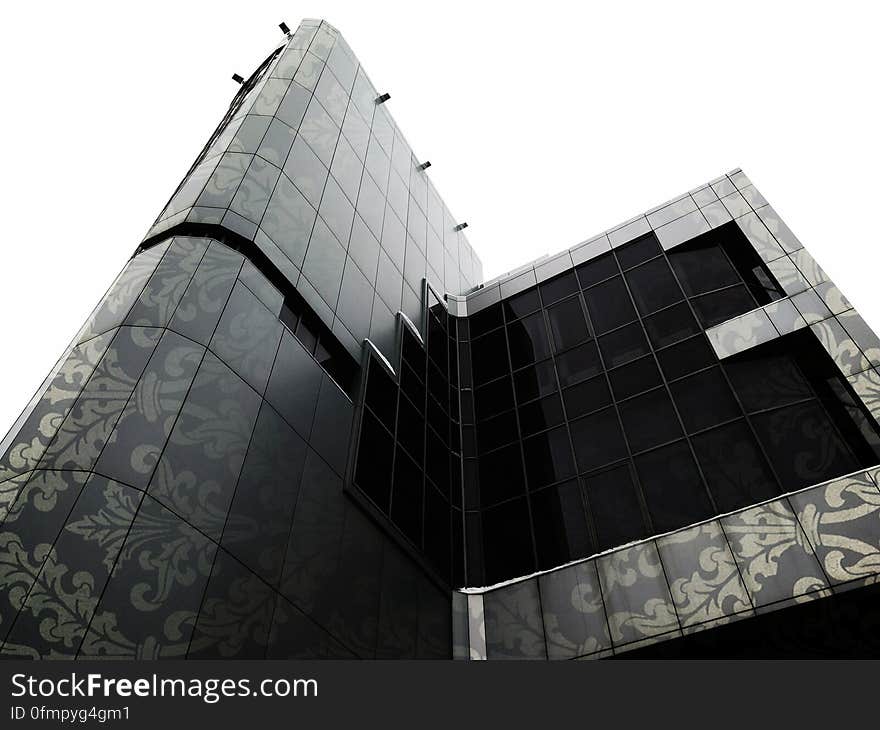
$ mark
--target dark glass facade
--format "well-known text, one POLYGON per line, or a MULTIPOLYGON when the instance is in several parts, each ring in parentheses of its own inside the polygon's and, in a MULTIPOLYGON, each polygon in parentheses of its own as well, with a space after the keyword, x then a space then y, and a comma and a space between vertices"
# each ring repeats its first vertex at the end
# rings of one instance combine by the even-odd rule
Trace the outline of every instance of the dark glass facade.
POLYGON ((325 22, 305 20, 244 84, 220 125, 124 269, 0 446, 0 639, 3 655, 53 658, 124 657, 599 658, 612 655, 659 656, 760 653, 760 634, 791 626, 784 656, 853 652, 857 641, 814 629, 868 607, 880 563, 880 423, 880 342, 742 172, 737 170, 574 248, 483 284, 480 263, 343 38, 325 22))

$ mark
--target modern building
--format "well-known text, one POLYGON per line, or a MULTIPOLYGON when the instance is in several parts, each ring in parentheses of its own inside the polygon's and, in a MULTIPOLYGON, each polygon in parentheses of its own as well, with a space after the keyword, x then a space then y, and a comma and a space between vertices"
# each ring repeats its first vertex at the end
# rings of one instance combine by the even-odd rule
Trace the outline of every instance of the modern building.
POLYGON ((880 342, 741 170, 734 171, 574 247, 484 284, 479 259, 386 109, 387 96, 370 81, 341 35, 326 22, 306 20, 243 83, 224 118, 123 270, 0 445, 0 642, 7 657, 182 657, 545 658, 878 655, 875 579, 880 572, 880 342))

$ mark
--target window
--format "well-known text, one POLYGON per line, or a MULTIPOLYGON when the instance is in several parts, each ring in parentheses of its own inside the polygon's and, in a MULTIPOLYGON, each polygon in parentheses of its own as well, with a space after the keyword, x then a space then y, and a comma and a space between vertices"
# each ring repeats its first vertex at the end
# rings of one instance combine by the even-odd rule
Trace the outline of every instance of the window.
POLYGON ((598 375, 602 372, 601 364, 595 342, 590 341, 557 357, 556 362, 560 383, 563 388, 585 379, 598 375))
POLYGON ((681 429, 670 398, 664 388, 659 388, 626 401, 620 404, 620 413, 626 435, 632 452, 638 452, 669 441, 681 434, 681 429))
POLYGON ((523 440, 523 446, 528 484, 531 490, 571 477, 575 472, 568 435, 565 428, 561 427, 523 440))
POLYGON ((578 266, 576 270, 577 275, 581 288, 585 289, 599 282, 611 277, 619 274, 618 266, 614 258, 613 254, 609 252, 578 266))
POLYGON ((604 376, 599 376, 586 381, 582 382, 563 391, 563 397, 568 418, 573 419, 579 416, 596 410, 611 403, 611 395, 606 380, 604 376))
POLYGON ((585 477, 587 496, 597 536, 597 550, 606 550, 646 536, 647 527, 643 518, 641 505, 634 484, 630 465, 626 463, 585 477))
POLYGON ((548 357, 550 353, 548 336, 542 313, 538 312, 511 323, 507 325, 511 361, 513 368, 518 368, 548 357))
POLYGON ((647 342, 640 324, 637 322, 614 331, 599 338, 599 343, 606 367, 610 369, 626 363, 650 352, 647 342))
POLYGON ((644 323, 649 338, 655 349, 659 349, 677 342, 701 331, 687 303, 680 303, 667 308, 649 317, 645 318, 644 323))
POLYGON ((779 493, 779 488, 746 422, 741 420, 698 435, 693 440, 694 449, 711 493, 719 510, 723 512, 728 512, 769 499, 779 493))
POLYGON ((661 383, 661 376, 652 356, 647 356, 611 371, 609 377, 615 398, 621 400, 650 389, 661 383))
POLYGON ((635 302, 641 314, 646 315, 682 300, 683 296, 680 288, 664 258, 658 258, 624 273, 635 302))
POLYGON ((741 411, 719 368, 716 367, 678 381, 670 386, 673 398, 688 432, 692 433, 740 416, 741 411))
POLYGON ((659 243, 653 233, 650 233, 625 245, 618 248, 614 251, 622 269, 626 269, 631 268, 643 262, 660 255, 661 251, 659 243))
POLYGON ((549 308, 547 311, 554 342, 557 352, 571 348, 589 338, 590 334, 584 314, 578 297, 574 297, 549 308))
POLYGON ((705 328, 713 326, 741 314, 748 312, 756 307, 755 301, 747 288, 743 285, 737 285, 732 287, 701 296, 692 300, 695 311, 705 328))
POLYGON ((724 251, 718 246, 712 243, 704 243, 699 245, 688 245, 677 247, 668 253, 670 262, 687 296, 694 296, 742 282, 740 278, 724 251))
POLYGON ((598 334, 603 333, 635 320, 636 314, 631 302, 628 292, 621 277, 616 277, 585 291, 584 295, 590 315, 591 321, 598 334))
POLYGON ((579 471, 588 471, 618 460, 627 456, 626 446, 620 428, 616 412, 613 408, 609 408, 570 422, 571 434, 579 471))
POLYGON ((712 515, 713 509, 686 441, 678 442, 636 457, 636 466, 655 532, 664 532, 697 522, 712 515))

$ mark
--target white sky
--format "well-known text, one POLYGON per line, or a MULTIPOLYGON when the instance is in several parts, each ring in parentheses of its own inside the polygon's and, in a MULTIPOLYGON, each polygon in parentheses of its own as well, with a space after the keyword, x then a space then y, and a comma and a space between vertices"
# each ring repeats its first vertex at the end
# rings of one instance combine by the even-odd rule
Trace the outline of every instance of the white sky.
POLYGON ((393 94, 388 106, 419 158, 432 160, 431 177, 456 218, 470 222, 468 233, 489 278, 542 255, 561 250, 740 165, 869 323, 880 327, 876 209, 880 161, 878 95, 878 4, 850 2, 643 2, 570 3, 333 1, 317 2, 152 2, 144 3, 77 2, 5 3, 0 11, 3 88, 0 127, 5 163, 1 178, 3 265, 0 271, 0 328, 3 345, 0 372, 0 437, 10 425, 132 251, 224 113, 237 87, 229 78, 234 71, 247 77, 280 40, 279 20, 295 28, 302 17, 323 17, 340 29, 380 90, 393 94))

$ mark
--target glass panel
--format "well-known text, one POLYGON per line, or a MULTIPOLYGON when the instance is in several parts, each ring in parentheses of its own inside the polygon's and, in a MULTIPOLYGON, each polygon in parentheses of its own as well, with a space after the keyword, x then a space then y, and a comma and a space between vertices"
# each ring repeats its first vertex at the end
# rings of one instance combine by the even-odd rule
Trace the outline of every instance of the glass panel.
POLYGON ((755 301, 748 289, 743 285, 739 285, 701 296, 692 300, 693 307, 703 326, 707 328, 743 313, 750 311, 756 307, 755 301))
POLYGON ((753 351, 725 361, 723 365, 740 400, 747 413, 781 406, 814 397, 814 392, 792 358, 786 355, 776 355, 753 351))
POLYGON ((191 636, 216 552, 216 545, 184 521, 146 495, 126 538, 114 570, 95 612, 93 621, 80 649, 80 656, 112 655, 117 658, 134 659, 155 653, 157 637, 167 637, 162 643, 162 657, 184 656, 188 649, 191 636), (138 552, 160 555, 167 547, 167 536, 173 536, 178 559, 173 570, 165 574, 157 561, 139 560, 133 556, 138 552), (109 642, 103 627, 112 626, 115 640, 109 642), (155 587, 132 595, 132 586, 155 587))
POLYGON ((814 400, 752 417, 758 437, 786 491, 794 490, 854 471, 860 465, 818 401, 814 400))
POLYGON ((700 328, 695 319, 687 303, 679 303, 646 318, 644 322, 648 336, 655 349, 660 349, 700 332, 700 328))
POLYGON ((545 282, 539 285, 541 296, 545 307, 577 291, 578 285, 574 272, 570 271, 555 278, 545 282))
POLYGON ((597 550, 606 550, 647 536, 647 529, 643 517, 641 504, 634 483, 631 468, 628 462, 606 470, 589 475, 585 479, 590 511, 592 515, 598 541, 597 550))
POLYGON ((549 569, 588 555, 593 551, 592 542, 589 535, 579 486, 576 480, 561 485, 541 490, 530 496, 532 518, 534 527, 539 569, 549 569))
POLYGON ((529 488, 533 490, 542 486, 565 479, 574 475, 574 465, 567 430, 562 427, 523 440, 523 451, 529 488))
POLYGON ((578 266, 576 271, 580 284, 581 288, 587 288, 612 276, 619 274, 618 266, 614 258, 613 253, 609 252, 578 266))
POLYGON ((655 531, 666 532, 705 519, 714 513, 691 452, 684 440, 642 455, 635 458, 636 466, 655 531))
POLYGON ((563 393, 563 397, 565 404, 566 413, 569 419, 594 411, 611 403, 611 395, 605 377, 600 376, 566 389, 563 393))
POLYGON ((627 271, 625 275, 637 307, 642 314, 649 314, 683 299, 681 290, 664 258, 658 258, 637 268, 627 271))
POLYGON ((563 422, 563 418, 561 401, 557 393, 528 404, 519 408, 519 418, 523 436, 539 432, 563 422))
POLYGON ((394 477, 391 507, 391 519, 415 545, 422 546, 422 518, 424 495, 423 472, 409 456, 398 448, 395 455, 394 477))
POLYGON ((510 367, 508 360, 506 338, 503 328, 494 332, 471 341, 472 366, 474 381, 477 385, 487 382, 509 371, 510 367))
POLYGON ((681 429, 670 399, 665 389, 659 388, 648 393, 635 397, 620 404, 620 413, 631 450, 638 452, 669 441, 681 434, 681 429))
POLYGON ((711 621, 716 626, 720 619, 751 610, 751 605, 739 575, 737 567, 719 523, 713 521, 660 538, 657 542, 659 551, 677 613, 683 629, 711 621))
POLYGON ((719 368, 716 367, 678 381, 669 387, 688 434, 740 416, 741 411, 719 368))
MULTIPOLYGON (((271 407, 264 403, 259 415, 253 438, 237 485, 222 542, 223 546, 252 570, 275 586, 279 580, 306 454, 306 443, 287 425, 271 407)), ((383 453, 370 451, 374 458, 370 467, 373 479, 384 478, 386 486, 390 483, 390 451, 386 455, 389 461, 386 467, 382 463, 383 453)))
POLYGON ((680 631, 656 546, 650 542, 623 549, 609 555, 598 558, 597 564, 612 640, 616 646, 667 633, 680 631))
POLYGON ((255 423, 261 400, 251 388, 213 355, 206 353, 149 487, 149 494, 166 505, 181 517, 213 539, 219 540, 255 423))
POLYGON ((789 496, 789 500, 802 524, 809 530, 809 537, 826 575, 834 585, 860 579, 879 573, 878 558, 880 554, 880 530, 877 525, 880 508, 880 492, 868 475, 862 473, 789 496))
POLYGON ((720 518, 753 604, 757 607, 802 596, 806 593, 825 589, 827 583, 810 545, 790 508, 783 499, 720 518))
POLYGON ((554 343, 557 351, 561 351, 577 345, 590 337, 589 329, 578 297, 574 297, 552 307, 547 310, 549 321, 554 343))
POLYGON ((537 579, 531 579, 483 594, 487 657, 491 659, 547 659, 537 579))
POLYGON ((266 386, 282 332, 282 324, 241 282, 237 282, 222 315, 209 347, 228 365, 257 391, 262 394, 266 386))
POLYGON ((556 376, 552 361, 548 360, 514 373, 513 379, 517 402, 523 403, 543 395, 556 391, 556 376))
POLYGON ((481 453, 486 452, 518 440, 519 436, 515 411, 509 411, 505 413, 482 422, 477 429, 477 437, 481 453))
POLYGON ((570 427, 579 471, 586 471, 625 457, 627 452, 614 408, 609 408, 571 422, 570 427))
POLYGON ((141 489, 146 489, 160 455, 205 352, 204 348, 168 330, 160 341, 99 458, 95 470, 141 489))
POLYGON ((704 368, 717 362, 717 358, 704 336, 700 335, 667 348, 658 352, 657 357, 661 367, 668 380, 672 380, 704 368))
POLYGON ((538 577, 548 655, 549 659, 563 659, 594 654, 611 647, 595 561, 587 561, 538 577))
POLYGON ((616 399, 621 400, 654 387, 661 383, 661 377, 653 357, 648 356, 611 371, 608 376, 616 399))
POLYGON ((704 244, 697 246, 683 246, 672 249, 668 254, 670 262, 683 288, 688 296, 697 295, 730 285, 740 283, 740 278, 722 249, 715 244, 704 244))
POLYGON ((628 323, 636 319, 636 314, 631 302, 628 292, 621 277, 616 277, 584 291, 584 295, 590 315, 591 321, 597 333, 603 333, 628 323))
POLYGON ((621 328, 599 338, 599 342, 606 368, 612 368, 626 363, 650 352, 640 323, 635 323, 621 328))
POLYGON ((483 511, 482 519, 483 540, 485 564, 485 581, 489 584, 531 573, 535 569, 530 530, 528 509, 524 498, 519 498, 483 511))
POLYGON ((626 269, 631 268, 642 262, 652 258, 661 254, 661 250, 658 242, 655 236, 651 233, 615 249, 614 252, 620 264, 621 268, 626 269))
POLYGON ((476 413, 477 420, 480 421, 511 408, 513 404, 513 396, 510 379, 505 377, 479 388, 474 393, 476 413))
MULTIPOLYGON (((550 355, 549 341, 542 313, 539 312, 507 325, 511 361, 513 368, 518 368, 543 359, 550 355)), ((479 345, 480 339, 474 344, 479 345)), ((479 357, 479 348, 477 357, 479 357)))
POLYGON ((523 494, 525 490, 525 484, 522 469, 522 461, 519 442, 481 456, 479 462, 481 505, 485 507, 511 497, 523 494))
POLYGON ((556 357, 556 365, 561 386, 565 387, 600 374, 602 370, 597 348, 595 342, 588 342, 582 345, 556 357))
POLYGON ((693 443, 697 458, 719 511, 726 512, 745 507, 773 497, 779 493, 779 487, 749 428, 744 421, 739 421, 694 437, 693 443))
POLYGON ((540 309, 540 301, 537 288, 533 288, 508 298, 503 303, 504 311, 508 321, 527 315, 540 309))

